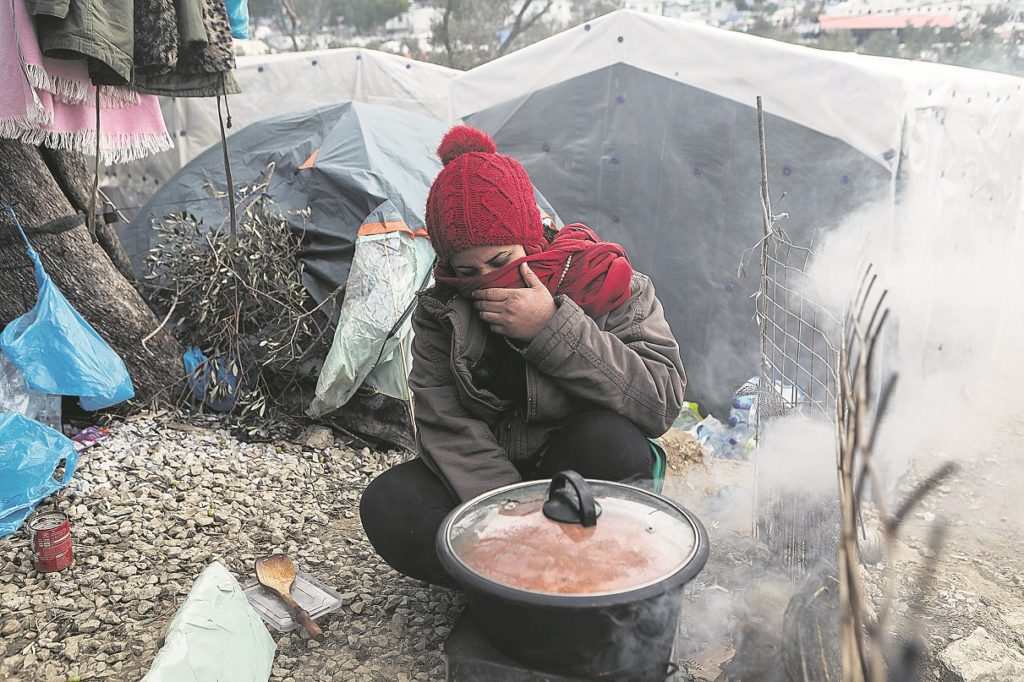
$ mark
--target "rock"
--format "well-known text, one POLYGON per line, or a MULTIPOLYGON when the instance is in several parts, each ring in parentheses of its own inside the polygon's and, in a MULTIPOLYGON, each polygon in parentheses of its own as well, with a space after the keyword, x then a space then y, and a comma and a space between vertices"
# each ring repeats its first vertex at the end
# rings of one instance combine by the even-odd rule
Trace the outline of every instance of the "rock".
POLYGON ((667 467, 673 475, 678 475, 685 471, 694 464, 703 461, 703 449, 696 437, 686 432, 671 428, 667 433, 660 437, 659 441, 666 453, 667 467))
POLYGON ((317 425, 314 425, 307 428, 302 437, 300 444, 307 448, 317 450, 324 450, 334 446, 334 435, 332 430, 326 427, 317 425))
POLYGON ((1024 649, 1024 607, 1016 607, 1008 609, 1000 614, 1001 618, 1006 624, 1019 645, 1024 649))
POLYGON ((64 657, 69 661, 74 662, 78 660, 79 652, 79 640, 76 638, 70 638, 65 643, 63 653, 64 657))
POLYGON ((1024 679, 1024 655, 993 638, 984 628, 979 627, 970 635, 953 643, 941 652, 938 657, 942 667, 940 681, 945 682, 999 682, 1024 679))
POLYGON ((76 572, 42 576, 31 570, 27 538, 15 534, 0 546, 0 680, 67 681, 77 675, 90 680, 141 679, 160 646, 162 632, 203 568, 216 557, 243 583, 251 577, 255 557, 291 548, 298 568, 342 592, 344 609, 326 620, 327 639, 319 643, 298 632, 275 636, 279 643, 274 682, 395 679, 399 670, 409 679, 443 679, 439 633, 453 623, 451 593, 399 578, 376 554, 358 529, 357 512, 362 489, 380 472, 404 460, 405 454, 367 451, 331 444, 328 450, 312 455, 300 445, 285 443, 243 443, 228 435, 218 420, 193 416, 197 431, 168 429, 166 420, 142 417, 115 428, 100 457, 82 457, 75 478, 53 501, 71 515, 79 554, 76 572), (59 623, 75 623, 70 633, 59 623), (412 614, 426 615, 413 625, 412 614))
POLYGON ((95 619, 91 619, 79 624, 78 629, 79 633, 86 634, 90 634, 96 632, 99 628, 101 624, 99 620, 95 619))

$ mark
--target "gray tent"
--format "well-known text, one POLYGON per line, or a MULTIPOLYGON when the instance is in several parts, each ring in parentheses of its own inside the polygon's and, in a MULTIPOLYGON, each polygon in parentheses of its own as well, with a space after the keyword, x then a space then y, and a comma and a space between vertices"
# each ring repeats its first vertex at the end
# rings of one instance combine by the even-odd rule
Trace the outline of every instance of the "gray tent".
MULTIPOLYGON (((411 231, 421 230, 428 188, 441 167, 434 151, 446 127, 435 119, 387 106, 348 102, 298 113, 281 115, 250 125, 227 138, 234 180, 239 186, 259 179, 270 162, 277 163, 269 194, 283 210, 311 208, 302 260, 307 288, 318 302, 346 281, 354 253, 355 239, 362 223, 388 200, 411 231)), ((135 268, 141 272, 155 235, 150 226, 152 218, 184 211, 202 218, 208 224, 220 224, 227 218, 223 201, 212 197, 207 185, 222 191, 227 190, 221 146, 216 145, 206 150, 164 184, 129 225, 121 227, 120 238, 135 268)))
POLYGON ((735 389, 756 373, 761 358, 752 297, 758 286, 756 254, 743 278, 737 272, 744 251, 755 247, 762 235, 755 95, 767 94, 768 152, 775 210, 792 213, 782 225, 796 244, 809 244, 814 230, 833 228, 868 199, 889 193, 899 154, 899 126, 885 127, 870 118, 871 97, 888 95, 891 87, 863 69, 843 66, 826 53, 796 48, 667 19, 621 11, 575 28, 460 75, 452 81, 453 115, 492 134, 500 150, 520 160, 566 222, 586 222, 604 239, 622 243, 636 268, 652 276, 681 349, 688 376, 687 398, 722 416, 735 389), (819 86, 830 92, 852 88, 848 111, 835 112, 836 102, 819 99, 819 86))

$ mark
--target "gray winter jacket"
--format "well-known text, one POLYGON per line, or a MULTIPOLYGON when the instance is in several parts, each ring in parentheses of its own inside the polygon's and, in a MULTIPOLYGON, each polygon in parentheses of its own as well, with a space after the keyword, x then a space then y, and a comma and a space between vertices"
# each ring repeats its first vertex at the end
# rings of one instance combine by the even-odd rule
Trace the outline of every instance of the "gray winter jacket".
POLYGON ((473 369, 480 360, 489 330, 469 302, 445 287, 434 287, 421 294, 412 321, 415 334, 410 385, 413 391, 419 454, 457 497, 464 501, 495 488, 522 480, 514 463, 540 459, 550 438, 571 415, 594 409, 607 409, 626 416, 651 438, 666 433, 682 408, 685 379, 679 351, 649 277, 634 272, 630 299, 609 313, 593 320, 566 295, 555 296, 556 312, 546 326, 525 349, 527 398, 524 405, 499 398, 473 380, 473 369))

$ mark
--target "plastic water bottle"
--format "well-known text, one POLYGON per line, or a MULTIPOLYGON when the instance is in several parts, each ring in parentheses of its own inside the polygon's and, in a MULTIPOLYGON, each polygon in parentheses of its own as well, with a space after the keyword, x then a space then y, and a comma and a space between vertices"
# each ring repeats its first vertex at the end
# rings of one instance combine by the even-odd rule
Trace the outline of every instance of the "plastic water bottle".
POLYGON ((711 456, 715 456, 716 448, 721 449, 721 440, 719 436, 724 430, 722 423, 711 414, 699 422, 691 431, 691 432, 697 439, 706 455, 711 456))
POLYGON ((759 381, 758 377, 754 377, 743 384, 732 397, 729 421, 729 427, 737 427, 756 422, 757 388, 759 381))
POLYGON ((680 414, 675 421, 672 428, 683 431, 689 431, 693 430, 695 426, 701 422, 703 418, 700 414, 698 403, 688 401, 684 403, 680 414))
POLYGON ((0 412, 12 412, 20 414, 60 431, 61 427, 61 396, 39 393, 29 389, 20 371, 0 352, 0 412))
POLYGON ((753 430, 745 425, 722 432, 719 437, 720 441, 716 448, 715 456, 723 459, 746 460, 752 447, 753 430))

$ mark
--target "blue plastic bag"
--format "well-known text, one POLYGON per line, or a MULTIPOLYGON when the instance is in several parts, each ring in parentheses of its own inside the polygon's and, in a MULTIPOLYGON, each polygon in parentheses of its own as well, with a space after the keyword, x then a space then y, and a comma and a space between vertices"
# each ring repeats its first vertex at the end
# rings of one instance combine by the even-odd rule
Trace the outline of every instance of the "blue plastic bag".
POLYGON ((31 513, 37 503, 69 483, 76 468, 78 455, 71 440, 55 430, 16 413, 0 413, 0 537, 14 532, 31 513), (60 480, 53 477, 62 460, 65 462, 63 475, 60 480))
POLYGON ((32 310, 8 324, 0 336, 0 349, 24 376, 27 386, 34 391, 56 395, 79 396, 81 406, 87 410, 100 410, 134 397, 133 385, 123 361, 70 304, 45 272, 37 254, 30 244, 12 208, 7 206, 7 211, 19 229, 33 264, 39 296, 32 310))
POLYGON ((229 412, 234 409, 237 400, 239 388, 239 376, 229 371, 228 363, 222 362, 219 358, 211 361, 198 347, 192 346, 187 349, 182 357, 183 365, 188 378, 187 383, 194 397, 215 410, 223 412, 229 412), (211 371, 216 378, 216 383, 225 388, 225 392, 217 398, 211 397, 211 371))
POLYGON ((249 13, 246 0, 226 0, 226 6, 229 17, 232 36, 238 39, 247 39, 249 36, 249 13))

